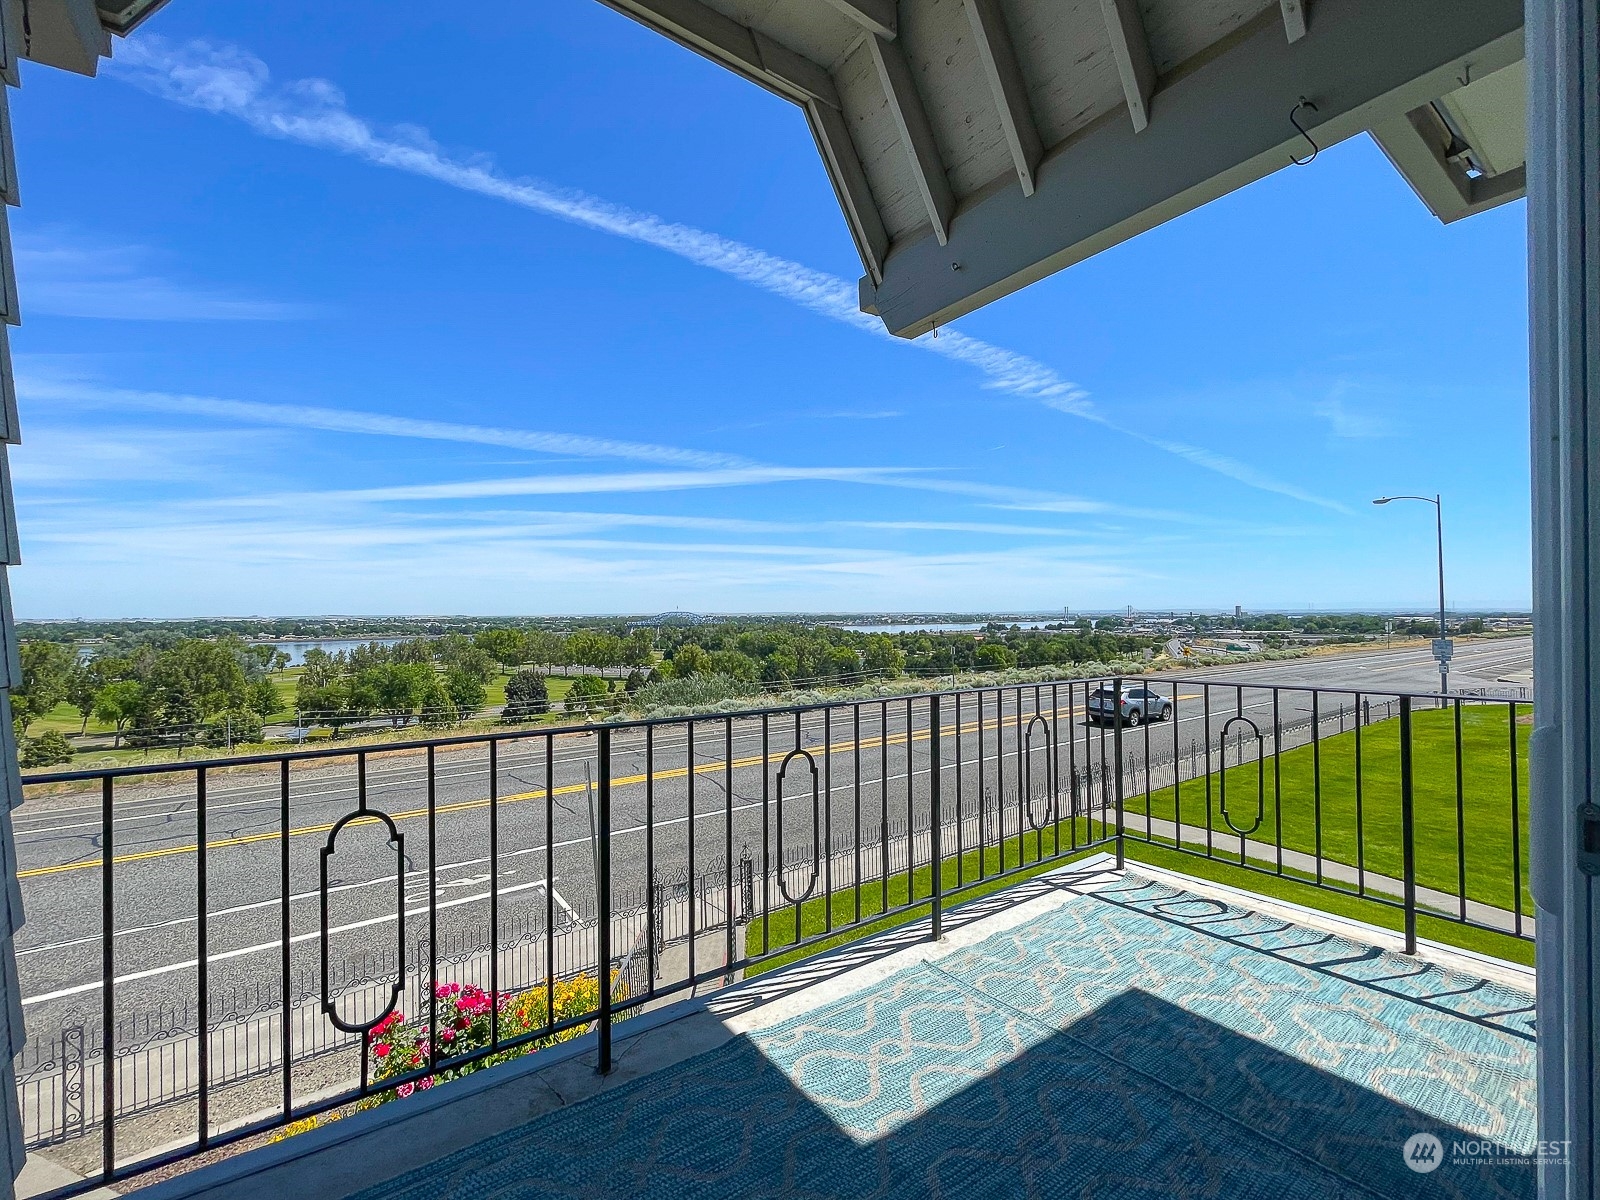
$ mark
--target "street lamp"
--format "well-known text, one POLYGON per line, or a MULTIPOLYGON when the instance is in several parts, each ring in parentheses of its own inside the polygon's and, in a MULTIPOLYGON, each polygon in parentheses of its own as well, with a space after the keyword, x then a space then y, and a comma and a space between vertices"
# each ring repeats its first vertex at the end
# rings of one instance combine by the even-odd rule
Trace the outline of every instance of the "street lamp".
POLYGON ((1433 497, 1410 495, 1379 497, 1372 502, 1376 505, 1385 505, 1396 500, 1416 500, 1433 505, 1436 511, 1438 566, 1439 614, 1439 640, 1435 643, 1434 652, 1439 664, 1441 693, 1448 693, 1448 667, 1451 650, 1448 635, 1446 612, 1442 525, 1442 498, 1437 494, 1433 497))

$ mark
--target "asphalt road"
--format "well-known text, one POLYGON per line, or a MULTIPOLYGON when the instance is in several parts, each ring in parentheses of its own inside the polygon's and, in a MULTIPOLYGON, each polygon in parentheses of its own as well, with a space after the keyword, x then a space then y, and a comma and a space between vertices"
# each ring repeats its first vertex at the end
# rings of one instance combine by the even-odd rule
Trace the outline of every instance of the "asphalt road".
MULTIPOLYGON (((203 956, 214 1016, 253 992, 274 994, 283 974, 283 897, 287 892, 291 988, 318 985, 324 869, 330 962, 337 978, 360 972, 351 963, 400 951, 395 872, 405 880, 404 950, 412 951, 429 932, 430 875, 439 944, 481 938, 493 918, 505 939, 594 910, 594 876, 588 803, 590 781, 598 779, 596 735, 543 733, 500 744, 492 769, 483 745, 436 752, 431 816, 425 753, 366 750, 364 780, 355 758, 297 760, 289 771, 286 805, 278 766, 206 772, 203 807, 194 770, 116 784, 110 901, 117 1018, 193 1003, 203 956), (368 812, 388 814, 399 842, 376 819, 347 825, 330 851, 331 826, 358 811, 364 797, 368 812)), ((684 723, 659 726, 647 737, 639 728, 612 733, 612 879, 618 902, 687 869, 725 881, 729 851, 775 866, 780 823, 787 857, 810 856, 820 843, 873 842, 882 826, 929 828, 932 775, 926 697, 858 707, 768 720, 708 718, 696 722, 692 752, 684 723), (775 801, 780 763, 797 749, 785 772, 783 812, 775 801), (810 805, 812 762, 828 805, 810 805)), ((107 897, 99 785, 33 796, 14 815, 27 922, 17 940, 23 1002, 34 1034, 75 1019, 100 1020, 103 906, 107 897)), ((1028 795, 1042 795, 1050 758, 1057 776, 1111 758, 1112 733, 1083 719, 1084 687, 1061 685, 986 693, 981 721, 970 693, 957 714, 946 697, 941 715, 941 797, 947 822, 959 801, 969 817, 980 793, 1010 835, 1023 819, 1018 779, 1027 771, 1028 795), (1036 712, 1052 732, 1048 749, 1036 712)), ((1169 723, 1123 733, 1131 754, 1203 754, 1235 711, 1264 722, 1304 720, 1312 695, 1289 685, 1358 689, 1370 696, 1437 687, 1436 671, 1425 647, 1249 665, 1156 682, 1178 707, 1169 723)), ((1451 684, 1457 687, 1503 686, 1531 672, 1531 638, 1459 645, 1451 684)), ((1322 696, 1322 717, 1355 697, 1322 696)))

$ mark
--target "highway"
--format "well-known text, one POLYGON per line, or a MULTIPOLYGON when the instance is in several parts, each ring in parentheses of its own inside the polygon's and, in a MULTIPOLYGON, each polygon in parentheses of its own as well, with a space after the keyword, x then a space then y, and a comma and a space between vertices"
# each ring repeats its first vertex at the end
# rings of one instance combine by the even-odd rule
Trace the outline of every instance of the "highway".
MULTIPOLYGON (((593 913, 594 878, 588 797, 599 774, 594 733, 540 732, 499 744, 492 773, 483 744, 436 752, 430 816, 426 753, 368 749, 363 782, 353 749, 346 758, 294 760, 285 803, 279 766, 206 771, 203 807, 195 769, 117 784, 111 847, 112 946, 117 1018, 192 1001, 203 939, 213 1015, 238 1006, 244 994, 274 995, 283 974, 283 895, 288 894, 290 974, 313 991, 319 983, 322 871, 326 869, 330 959, 337 980, 359 972, 351 963, 398 952, 396 869, 405 881, 404 949, 413 954, 429 934, 429 879, 434 876, 439 944, 484 937, 493 907, 503 940, 593 913), (346 826, 331 854, 324 851, 333 824, 357 811, 364 792, 368 812, 387 814, 399 836, 398 857, 387 826, 373 819, 346 826)), ((644 891, 650 866, 656 881, 709 872, 714 888, 728 877, 727 854, 776 865, 778 769, 788 755, 781 822, 788 861, 815 855, 817 844, 875 843, 887 819, 891 834, 931 823, 932 778, 927 698, 916 697, 788 716, 698 719, 692 749, 685 723, 612 733, 612 889, 620 904, 644 891), (829 801, 812 816, 810 768, 829 801)), ((48 1032, 63 1022, 101 1019, 104 870, 99 784, 32 795, 14 816, 27 921, 16 944, 29 1031, 48 1032)), ((942 700, 940 784, 944 819, 972 815, 980 793, 1011 835, 1023 820, 1018 779, 1026 771, 1042 815, 1050 759, 1057 776, 1111 759, 1112 732, 1083 720, 1084 684, 985 692, 981 720, 972 694, 942 700)), ((1274 707, 1285 724, 1310 717, 1311 693, 1271 687, 1349 687, 1372 697, 1438 686, 1427 648, 1405 648, 1215 669, 1151 682, 1178 705, 1170 722, 1124 732, 1125 749, 1138 757, 1202 754, 1237 711, 1270 727, 1274 707)), ((1531 672, 1531 638, 1459 645, 1452 686, 1500 687, 1531 672)), ((1324 696, 1318 700, 1323 721, 1355 697, 1324 696)))

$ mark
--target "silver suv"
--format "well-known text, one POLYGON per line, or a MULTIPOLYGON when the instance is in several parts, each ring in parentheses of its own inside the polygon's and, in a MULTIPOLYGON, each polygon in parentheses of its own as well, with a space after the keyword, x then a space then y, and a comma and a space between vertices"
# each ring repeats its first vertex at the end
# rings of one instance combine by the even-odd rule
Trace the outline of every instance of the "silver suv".
POLYGON ((1116 703, 1114 687, 1103 684, 1088 697, 1086 712, 1090 720, 1104 723, 1120 710, 1120 721, 1128 726, 1137 726, 1147 719, 1154 721, 1166 721, 1171 715, 1173 706, 1171 700, 1144 686, 1132 685, 1122 687, 1120 706, 1116 703))

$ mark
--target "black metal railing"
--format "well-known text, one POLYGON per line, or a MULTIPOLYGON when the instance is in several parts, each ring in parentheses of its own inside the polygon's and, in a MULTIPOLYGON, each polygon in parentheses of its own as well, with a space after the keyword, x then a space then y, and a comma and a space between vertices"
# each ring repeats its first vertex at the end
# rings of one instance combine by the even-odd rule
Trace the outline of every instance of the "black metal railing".
POLYGON ((597 1068, 610 1070, 612 1026, 635 1012, 888 921, 926 917, 937 940, 948 905, 1090 852, 1167 867, 1205 859, 1210 876, 1252 888, 1337 892, 1395 920, 1414 951, 1420 922, 1527 940, 1524 702, 1362 693, 1207 680, 1151 678, 1030 684, 698 717, 428 739, 404 743, 30 776, 16 825, 29 923, 17 950, 31 1046, 17 1062, 28 1145, 56 1145, 85 1179, 79 1190, 354 1104, 381 1103, 487 1063, 593 1030, 597 1068), (188 1143, 170 1149, 174 1122, 188 1119, 188 1143))

